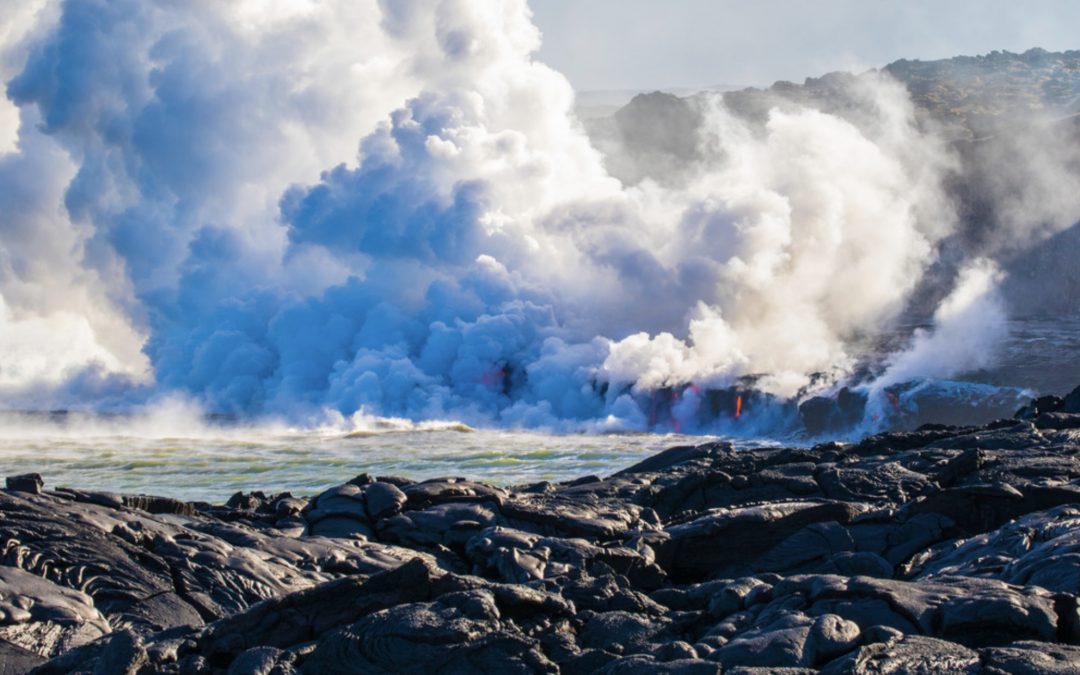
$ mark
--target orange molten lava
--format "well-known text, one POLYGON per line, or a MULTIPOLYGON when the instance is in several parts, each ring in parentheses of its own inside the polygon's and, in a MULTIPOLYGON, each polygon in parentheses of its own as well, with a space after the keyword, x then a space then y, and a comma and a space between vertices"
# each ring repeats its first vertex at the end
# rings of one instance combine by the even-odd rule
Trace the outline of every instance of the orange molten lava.
POLYGON ((743 400, 741 395, 737 395, 735 403, 735 418, 738 419, 741 417, 742 408, 743 404, 743 400))
POLYGON ((897 394, 893 392, 886 392, 887 397, 889 401, 892 405, 894 409, 899 410, 900 408, 900 400, 897 394))
POLYGON ((503 381, 507 374, 505 367, 498 368, 492 368, 482 374, 479 381, 484 385, 490 387, 495 387, 502 384, 503 381))

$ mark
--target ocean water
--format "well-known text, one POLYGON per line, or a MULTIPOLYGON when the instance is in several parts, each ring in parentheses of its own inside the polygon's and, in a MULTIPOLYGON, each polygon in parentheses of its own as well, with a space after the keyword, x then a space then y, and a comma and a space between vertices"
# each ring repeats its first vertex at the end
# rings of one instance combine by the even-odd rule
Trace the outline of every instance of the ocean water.
POLYGON ((680 444, 705 442, 716 437, 661 434, 559 435, 536 432, 473 430, 457 425, 357 433, 246 427, 202 427, 188 434, 175 431, 159 434, 146 429, 126 429, 119 420, 78 431, 79 424, 27 423, 9 424, 0 438, 0 466, 5 475, 35 471, 42 474, 48 488, 63 486, 118 492, 162 495, 188 500, 223 501, 236 492, 258 490, 309 495, 363 473, 404 476, 415 480, 456 475, 506 485, 568 480, 591 474, 607 475, 669 447, 680 444))
POLYGON ((1002 346, 992 369, 978 373, 968 374, 970 378, 994 385, 1022 387, 1041 393, 1054 394, 1065 394, 1080 385, 1080 311, 1070 315, 1054 315, 1031 317, 1009 320, 1008 338, 1002 346))
MULTIPOLYGON (((460 476, 506 485, 575 479, 585 475, 608 475, 670 446, 728 439, 738 447, 803 443, 819 440, 777 435, 761 429, 724 436, 653 433, 566 434, 469 428, 459 424, 368 420, 359 425, 304 429, 273 425, 210 424, 189 408, 164 406, 147 415, 102 417, 75 413, 62 415, 0 413, 0 476, 29 472, 41 472, 48 488, 60 486, 221 502, 236 492, 255 490, 312 494, 362 473, 403 476, 417 480, 445 476, 460 476)), ((1009 414, 1027 393, 1066 393, 1080 383, 1080 317, 1047 317, 1014 320, 992 370, 963 374, 954 382, 939 383, 922 393, 922 408, 911 424, 933 421, 976 423, 1009 414), (961 409, 961 419, 947 418, 961 409)))

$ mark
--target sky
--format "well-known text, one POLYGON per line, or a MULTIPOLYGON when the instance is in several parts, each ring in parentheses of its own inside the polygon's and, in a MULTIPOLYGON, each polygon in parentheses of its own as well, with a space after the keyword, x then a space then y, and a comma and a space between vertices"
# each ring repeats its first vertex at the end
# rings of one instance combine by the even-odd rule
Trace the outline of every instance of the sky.
POLYGON ((667 88, 690 88, 723 85, 764 86, 781 79, 795 81, 835 70, 867 70, 901 58, 933 59, 985 53, 997 49, 1020 51, 1036 46, 1055 51, 1080 48, 1075 28, 1080 24, 1080 2, 1049 0, 1018 3, 1012 0, 909 0, 905 2, 856 0, 756 0, 752 2, 725 0, 533 0, 529 3, 545 40, 539 58, 564 73, 578 91, 667 88))

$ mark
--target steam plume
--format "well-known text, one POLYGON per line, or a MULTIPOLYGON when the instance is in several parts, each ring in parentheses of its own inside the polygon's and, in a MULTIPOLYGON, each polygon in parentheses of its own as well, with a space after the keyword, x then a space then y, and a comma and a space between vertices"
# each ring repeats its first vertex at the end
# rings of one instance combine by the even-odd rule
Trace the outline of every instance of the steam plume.
MULTIPOLYGON (((214 411, 318 419, 327 411, 528 426, 647 427, 640 398, 658 387, 718 387, 750 375, 764 392, 792 397, 819 378, 842 380, 865 355, 860 344, 896 318, 957 221, 943 187, 957 160, 933 130, 919 123, 902 87, 884 75, 852 80, 843 116, 788 103, 775 107, 762 127, 728 113, 718 99, 707 108, 695 158, 676 181, 624 184, 614 177, 572 113, 573 91, 564 77, 532 58, 541 41, 524 0, 278 3, 191 3, 71 0, 43 7, 0 44, 10 100, 20 117, 17 145, 0 158, 0 197, 19 206, 3 221, 4 247, 0 252, 0 321, 10 327, 12 363, 0 362, 0 386, 11 405, 49 405, 49 401, 101 401, 102 391, 129 403, 180 392, 214 411), (39 367, 23 354, 32 342, 44 349, 39 367), (42 342, 37 334, 62 330, 69 342, 42 342)), ((896 359, 891 372, 920 376, 918 343, 912 357, 896 359)), ((954 314, 952 300, 939 313, 944 325, 954 314)))

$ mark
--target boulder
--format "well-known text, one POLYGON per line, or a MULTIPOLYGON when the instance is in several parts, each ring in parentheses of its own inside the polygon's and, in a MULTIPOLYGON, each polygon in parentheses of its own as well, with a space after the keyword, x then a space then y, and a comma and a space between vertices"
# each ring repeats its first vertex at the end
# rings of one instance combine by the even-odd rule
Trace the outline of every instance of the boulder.
POLYGON ((381 482, 374 482, 366 487, 364 494, 368 517, 373 523, 383 518, 395 515, 400 512, 408 500, 407 495, 399 488, 393 484, 381 482))
POLYGON ((9 490, 34 494, 41 494, 44 485, 44 481, 39 473, 28 473, 24 474, 6 477, 6 488, 9 490))

